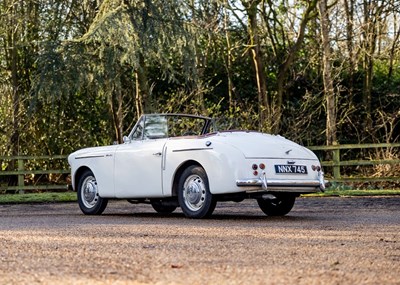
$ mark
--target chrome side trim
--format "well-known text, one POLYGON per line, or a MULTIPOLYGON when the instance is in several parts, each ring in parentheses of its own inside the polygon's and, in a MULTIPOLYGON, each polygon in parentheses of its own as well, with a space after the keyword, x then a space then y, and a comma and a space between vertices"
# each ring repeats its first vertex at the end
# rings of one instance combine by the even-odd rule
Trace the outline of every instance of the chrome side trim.
POLYGON ((165 170, 166 168, 166 161, 167 147, 165 143, 163 148, 162 155, 162 170, 165 170))
POLYGON ((190 149, 186 149, 172 150, 172 152, 178 152, 193 151, 206 150, 210 150, 214 148, 192 148, 190 149))
MULTIPOLYGON (((105 157, 105 155, 89 155, 85 156, 75 157, 76 161, 78 159, 95 158, 105 157)), ((107 155, 108 156, 113 156, 111 155, 107 155)))

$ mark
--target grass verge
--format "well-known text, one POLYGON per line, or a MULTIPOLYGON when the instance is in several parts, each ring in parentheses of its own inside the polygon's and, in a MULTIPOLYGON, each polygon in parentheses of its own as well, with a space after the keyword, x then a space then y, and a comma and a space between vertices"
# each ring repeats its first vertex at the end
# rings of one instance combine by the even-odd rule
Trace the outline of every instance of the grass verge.
POLYGON ((65 202, 73 202, 77 201, 76 193, 71 191, 72 192, 57 192, 39 193, 17 194, 6 194, 0 195, 0 204, 8 204, 31 203, 42 203, 65 202))
POLYGON ((342 197, 363 196, 381 196, 396 195, 400 195, 400 188, 399 190, 393 189, 381 190, 383 189, 371 190, 341 190, 329 189, 324 192, 323 192, 304 195, 301 196, 308 197, 332 197, 337 196, 342 197))

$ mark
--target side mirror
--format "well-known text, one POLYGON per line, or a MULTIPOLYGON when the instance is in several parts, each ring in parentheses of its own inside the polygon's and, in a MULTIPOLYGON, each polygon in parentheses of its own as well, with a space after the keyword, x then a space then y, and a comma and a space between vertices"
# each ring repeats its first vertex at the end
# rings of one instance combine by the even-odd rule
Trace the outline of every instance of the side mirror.
POLYGON ((128 136, 124 136, 123 138, 123 142, 126 144, 131 142, 131 140, 128 136))

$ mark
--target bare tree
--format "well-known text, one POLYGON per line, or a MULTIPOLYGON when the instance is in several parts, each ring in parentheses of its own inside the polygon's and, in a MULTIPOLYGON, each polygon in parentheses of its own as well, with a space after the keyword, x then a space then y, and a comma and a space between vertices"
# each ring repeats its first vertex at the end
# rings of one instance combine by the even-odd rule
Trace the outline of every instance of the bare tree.
POLYGON ((300 24, 299 30, 296 41, 292 47, 288 51, 286 57, 280 66, 278 71, 277 80, 277 94, 275 99, 273 102, 274 116, 273 114, 274 122, 273 129, 276 133, 280 130, 280 126, 282 113, 282 107, 286 81, 288 72, 291 66, 293 65, 299 51, 304 40, 306 28, 308 23, 312 18, 316 16, 316 6, 319 0, 311 0, 307 2, 307 7, 304 12, 301 19, 300 24))
POLYGON ((267 89, 267 83, 264 69, 264 65, 262 51, 260 45, 260 41, 259 36, 260 32, 258 26, 258 6, 261 2, 261 0, 250 0, 248 1, 242 0, 242 3, 246 10, 247 15, 248 19, 249 49, 249 55, 254 69, 257 87, 258 98, 259 118, 259 129, 264 129, 269 130, 271 122, 270 109, 270 103, 268 98, 267 89))
POLYGON ((371 111, 372 89, 373 72, 375 52, 376 50, 378 34, 379 31, 378 26, 380 24, 383 10, 387 4, 385 1, 380 2, 371 0, 363 0, 363 33, 362 31, 363 38, 362 42, 363 54, 363 67, 364 71, 363 94, 363 105, 365 109, 366 119, 366 129, 371 130, 372 126, 371 111))
POLYGON ((332 57, 330 41, 329 32, 329 14, 327 4, 327 0, 320 0, 318 6, 320 18, 322 46, 322 55, 323 74, 324 90, 326 101, 326 141, 327 145, 337 144, 336 112, 337 114, 336 105, 336 98, 333 83, 331 63, 332 57))
POLYGON ((388 77, 391 79, 393 75, 393 67, 395 60, 396 53, 398 50, 400 45, 399 41, 400 37, 400 26, 399 21, 400 11, 397 10, 400 8, 400 4, 399 2, 395 0, 391 0, 392 15, 393 25, 393 38, 389 53, 389 66, 388 77))
POLYGON ((346 26, 346 42, 348 54, 348 59, 349 81, 349 94, 351 98, 353 96, 354 82, 354 75, 355 65, 356 63, 354 57, 354 39, 353 41, 354 33, 354 4, 355 0, 343 0, 344 2, 343 3, 345 12, 346 26))

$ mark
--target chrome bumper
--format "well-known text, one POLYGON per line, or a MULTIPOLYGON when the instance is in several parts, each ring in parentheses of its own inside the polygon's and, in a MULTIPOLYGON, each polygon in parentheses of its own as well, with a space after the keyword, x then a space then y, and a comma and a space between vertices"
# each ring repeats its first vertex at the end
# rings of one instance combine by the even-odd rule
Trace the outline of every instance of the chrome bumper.
POLYGON ((322 193, 329 184, 328 180, 324 180, 324 174, 321 170, 318 174, 318 180, 299 180, 277 179, 267 179, 265 173, 262 173, 261 177, 259 178, 245 179, 241 179, 236 181, 236 185, 239 187, 262 187, 263 190, 266 190, 270 188, 295 188, 293 189, 302 188, 318 188, 322 193))

